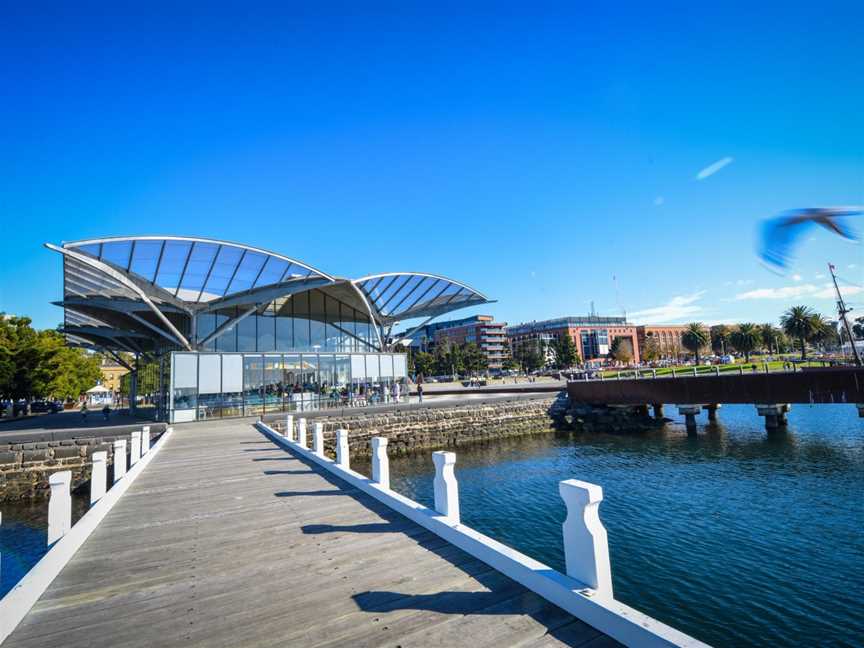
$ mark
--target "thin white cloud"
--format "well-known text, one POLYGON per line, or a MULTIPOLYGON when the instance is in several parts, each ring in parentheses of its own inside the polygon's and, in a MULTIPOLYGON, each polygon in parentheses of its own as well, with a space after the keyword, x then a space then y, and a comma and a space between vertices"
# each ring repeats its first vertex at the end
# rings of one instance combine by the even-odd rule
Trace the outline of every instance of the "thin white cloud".
POLYGON ((653 204, 656 206, 662 206, 665 202, 665 198, 662 196, 658 196, 654 198, 653 204))
MULTIPOLYGON (((735 295, 735 301, 748 300, 775 300, 805 297, 820 299, 832 299, 836 296, 833 285, 829 283, 819 285, 805 284, 775 288, 760 288, 735 295)), ((854 286, 840 286, 841 293, 844 297, 864 293, 864 287, 854 286)))
POLYGON ((826 275, 825 275, 821 273, 815 275, 815 279, 819 280, 820 279, 824 279, 826 275))
POLYGON ((703 180, 713 175, 733 162, 735 158, 727 156, 707 166, 697 173, 696 178, 698 180, 703 180))
POLYGON ((741 286, 750 285, 756 282, 752 279, 740 279, 735 282, 736 285, 741 286))
POLYGON ((802 281, 802 277, 801 275, 796 273, 791 276, 792 280, 798 282, 802 281))
POLYGON ((853 269, 857 268, 857 264, 853 263, 849 264, 848 264, 847 268, 849 269, 853 269))
POLYGON ((666 304, 629 313, 629 318, 642 324, 649 324, 668 323, 690 317, 704 311, 703 307, 695 303, 703 297, 706 291, 703 290, 689 295, 676 296, 669 300, 666 304))

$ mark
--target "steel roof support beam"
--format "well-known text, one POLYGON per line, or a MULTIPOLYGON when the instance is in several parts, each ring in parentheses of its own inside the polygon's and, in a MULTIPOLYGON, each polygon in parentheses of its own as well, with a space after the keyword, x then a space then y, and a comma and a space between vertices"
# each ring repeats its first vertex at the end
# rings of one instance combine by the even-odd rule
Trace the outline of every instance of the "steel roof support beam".
POLYGON ((198 343, 196 347, 201 348, 208 343, 232 329, 238 323, 258 310, 259 307, 256 303, 256 305, 243 312, 242 314, 234 318, 228 320, 218 327, 210 334, 198 343))
POLYGON ((101 271, 107 276, 119 282, 137 294, 177 338, 186 349, 191 351, 193 347, 151 300, 142 288, 128 277, 104 263, 79 252, 57 246, 49 243, 45 243, 46 247, 101 271))

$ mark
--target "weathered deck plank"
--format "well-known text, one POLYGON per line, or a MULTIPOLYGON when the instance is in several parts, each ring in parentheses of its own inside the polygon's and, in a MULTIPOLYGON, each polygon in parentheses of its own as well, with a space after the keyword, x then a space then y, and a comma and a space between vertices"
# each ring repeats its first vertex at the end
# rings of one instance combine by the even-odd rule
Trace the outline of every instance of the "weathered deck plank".
POLYGON ((330 646, 549 645, 609 645, 603 635, 489 567, 355 489, 271 444, 247 423, 216 423, 177 427, 175 435, 95 531, 7 641, 5 646, 112 646, 330 646))

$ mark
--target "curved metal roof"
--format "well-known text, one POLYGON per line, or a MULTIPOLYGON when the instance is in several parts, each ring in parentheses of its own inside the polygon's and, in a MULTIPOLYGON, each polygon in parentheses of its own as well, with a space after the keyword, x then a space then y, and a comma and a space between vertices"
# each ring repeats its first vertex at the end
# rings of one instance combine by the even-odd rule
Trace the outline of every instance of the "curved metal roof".
POLYGON ((375 312, 380 323, 388 325, 398 321, 424 317, 431 318, 450 311, 469 306, 491 303, 486 296, 464 283, 438 275, 413 272, 392 272, 367 276, 353 281, 354 285, 360 289, 375 312))
POLYGON ((63 248, 82 252, 161 289, 181 301, 194 304, 205 303, 262 287, 294 280, 322 279, 332 282, 335 278, 295 259, 262 249, 230 242, 205 238, 170 236, 134 236, 91 239, 64 243, 63 248))
POLYGON ((134 236, 90 239, 45 246, 64 255, 64 298, 59 304, 67 311, 63 331, 70 343, 116 350, 155 353, 172 348, 196 349, 265 304, 316 288, 339 293, 337 298, 365 313, 376 323, 375 334, 382 347, 381 328, 400 320, 434 317, 463 307, 491 303, 484 295, 463 283, 439 275, 411 272, 395 272, 371 275, 354 280, 337 278, 293 258, 251 246, 207 238, 172 236, 134 236), (204 341, 194 339, 198 314, 215 311, 234 314, 204 341))

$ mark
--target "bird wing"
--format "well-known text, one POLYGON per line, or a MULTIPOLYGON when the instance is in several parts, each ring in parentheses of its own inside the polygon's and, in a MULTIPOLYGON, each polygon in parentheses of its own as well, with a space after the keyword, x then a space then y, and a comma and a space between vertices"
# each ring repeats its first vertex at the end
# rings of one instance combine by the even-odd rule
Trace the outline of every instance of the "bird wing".
POLYGON ((786 270, 792 260, 794 247, 802 235, 813 226, 813 221, 802 217, 798 210, 791 212, 785 212, 778 217, 765 221, 762 226, 760 239, 759 256, 768 265, 780 270, 786 270))

